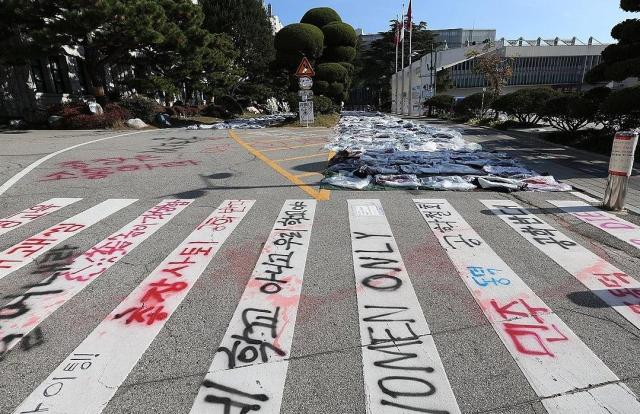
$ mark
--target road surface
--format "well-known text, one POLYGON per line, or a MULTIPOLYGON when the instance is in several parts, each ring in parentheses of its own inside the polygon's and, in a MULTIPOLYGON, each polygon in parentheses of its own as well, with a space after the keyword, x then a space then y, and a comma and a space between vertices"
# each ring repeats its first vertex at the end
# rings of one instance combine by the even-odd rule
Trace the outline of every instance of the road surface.
MULTIPOLYGON (((331 131, 312 128, 241 131, 156 130, 139 133, 44 131, 0 134, 0 185, 7 183, 0 198, 0 350, 4 350, 0 368, 0 413, 26 413, 499 413, 640 413, 640 359, 637 355, 640 333, 640 218, 634 214, 603 215, 573 194, 399 191, 363 192, 321 190, 316 184, 330 154, 323 147, 331 131)), ((470 128, 464 137, 501 146, 499 139, 470 128)))

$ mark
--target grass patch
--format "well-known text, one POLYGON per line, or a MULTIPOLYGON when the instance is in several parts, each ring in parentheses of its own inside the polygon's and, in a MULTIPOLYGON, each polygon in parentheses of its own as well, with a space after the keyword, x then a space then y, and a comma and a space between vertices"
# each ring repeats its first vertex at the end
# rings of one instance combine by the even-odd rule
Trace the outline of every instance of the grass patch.
MULTIPOLYGON (((335 127, 338 123, 340 119, 340 114, 315 114, 315 123, 308 125, 311 127, 318 127, 331 128, 335 127)), ((306 123, 300 124, 299 120, 298 118, 292 119, 278 126, 281 127, 306 127, 306 123)))

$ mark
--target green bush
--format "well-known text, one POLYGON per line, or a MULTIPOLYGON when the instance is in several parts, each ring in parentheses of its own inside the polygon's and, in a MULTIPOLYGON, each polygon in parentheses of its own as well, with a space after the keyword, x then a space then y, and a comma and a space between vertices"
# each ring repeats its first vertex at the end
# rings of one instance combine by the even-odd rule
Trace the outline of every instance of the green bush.
POLYGON ((499 97, 492 102, 491 106, 494 110, 505 113, 516 118, 520 124, 537 124, 540 120, 545 106, 550 99, 558 95, 555 91, 550 88, 534 88, 530 89, 522 89, 499 97))
POLYGON ((313 99, 314 105, 314 112, 324 114, 329 114, 334 112, 334 105, 331 99, 325 96, 320 95, 316 95, 313 99))
POLYGON ((352 76, 355 72, 355 67, 352 63, 346 62, 337 62, 346 69, 349 77, 353 77, 352 76))
POLYGON ((325 37, 325 44, 328 46, 346 46, 355 47, 357 44, 357 35, 353 27, 347 23, 339 22, 334 22, 321 27, 325 37))
POLYGON ((309 9, 301 19, 301 23, 311 24, 319 28, 323 27, 330 23, 337 22, 341 22, 342 20, 339 15, 334 9, 326 7, 324 7, 309 9))
POLYGON ((292 112, 298 112, 299 108, 299 104, 300 98, 297 92, 289 92, 286 97, 286 100, 289 105, 292 112))
POLYGON ((156 114, 162 112, 163 108, 155 101, 147 97, 139 95, 135 95, 122 99, 119 103, 121 107, 129 111, 133 118, 138 118, 147 123, 153 122, 156 114))
POLYGON ((457 114, 469 116, 470 115, 480 118, 484 118, 487 110, 491 107, 492 102, 495 100, 495 96, 491 93, 487 92, 484 93, 484 107, 483 105, 483 93, 479 92, 466 97, 455 105, 454 109, 457 114), (485 112, 483 114, 483 107, 485 112))
POLYGON ((324 95, 327 93, 329 86, 329 82, 319 80, 321 81, 314 81, 314 84, 313 89, 315 94, 320 95, 324 95))
POLYGON ((350 62, 354 60, 356 55, 356 50, 354 47, 346 46, 337 46, 335 47, 327 47, 323 53, 322 60, 326 62, 350 62))
POLYGON ((437 95, 425 101, 423 105, 426 107, 429 106, 438 110, 443 111, 449 111, 453 107, 455 100, 454 96, 448 95, 437 95))
POLYGON ((584 95, 575 93, 561 95, 550 99, 545 106, 542 114, 546 120, 553 126, 563 131, 572 132, 578 131, 589 123, 595 121, 598 109, 598 104, 584 97, 584 95))
POLYGON ((330 96, 336 98, 341 98, 345 97, 343 95, 345 91, 345 85, 342 83, 338 82, 334 82, 329 85, 329 87, 327 93, 330 96))
POLYGON ((344 82, 348 75, 347 69, 343 66, 338 63, 323 63, 318 66, 316 72, 319 80, 324 80, 330 82, 344 82))
POLYGON ((275 47, 278 52, 284 52, 290 55, 296 55, 299 62, 302 57, 306 56, 311 59, 321 56, 324 46, 324 35, 320 29, 313 25, 301 23, 302 24, 292 24, 285 27, 276 34, 275 39, 275 47))
POLYGON ((610 129, 632 129, 640 127, 640 86, 626 88, 610 93, 606 99, 601 104, 600 109, 605 119, 605 125, 610 129))

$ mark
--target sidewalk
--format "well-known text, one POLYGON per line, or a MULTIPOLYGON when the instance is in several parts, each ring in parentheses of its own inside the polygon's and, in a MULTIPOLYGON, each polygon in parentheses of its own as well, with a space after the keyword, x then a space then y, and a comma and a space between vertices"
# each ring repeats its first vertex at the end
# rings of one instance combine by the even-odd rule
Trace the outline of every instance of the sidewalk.
MULTIPOLYGON (((464 128, 463 133, 466 139, 482 144, 486 149, 497 150, 510 153, 519 158, 531 168, 541 173, 548 173, 597 199, 602 200, 606 189, 608 173, 609 157, 549 142, 537 137, 535 132, 515 131, 502 131, 487 127, 480 127, 457 124, 451 125, 464 128)), ((636 161, 636 167, 630 180, 626 202, 628 210, 640 215, 640 166, 636 161)), ((432 119, 427 122, 438 123, 432 119)))

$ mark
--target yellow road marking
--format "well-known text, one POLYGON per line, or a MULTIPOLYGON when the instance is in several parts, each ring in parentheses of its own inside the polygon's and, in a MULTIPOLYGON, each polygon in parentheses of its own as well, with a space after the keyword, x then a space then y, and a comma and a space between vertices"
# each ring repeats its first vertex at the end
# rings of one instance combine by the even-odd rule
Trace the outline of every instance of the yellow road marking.
POLYGON ((317 146, 324 144, 326 144, 326 142, 320 142, 316 143, 310 144, 295 146, 265 149, 261 151, 266 152, 284 150, 288 150, 301 148, 317 146))
POLYGON ((228 135, 251 154, 262 161, 301 189, 315 199, 319 201, 326 201, 330 199, 330 191, 326 190, 316 190, 291 173, 263 154, 261 151, 257 150, 247 143, 242 140, 234 131, 230 130, 228 135))
POLYGON ((322 156, 326 156, 329 154, 327 153, 320 153, 316 154, 289 158, 274 160, 277 162, 293 161, 294 160, 304 159, 318 157, 322 156))
POLYGON ((293 137, 286 137, 278 139, 268 140, 256 140, 251 142, 255 145, 260 144, 272 143, 275 142, 286 141, 304 139, 306 138, 303 136, 295 136, 293 137))
POLYGON ((323 174, 319 172, 309 172, 307 173, 297 174, 296 177, 300 178, 312 176, 318 175, 323 176, 323 174))

